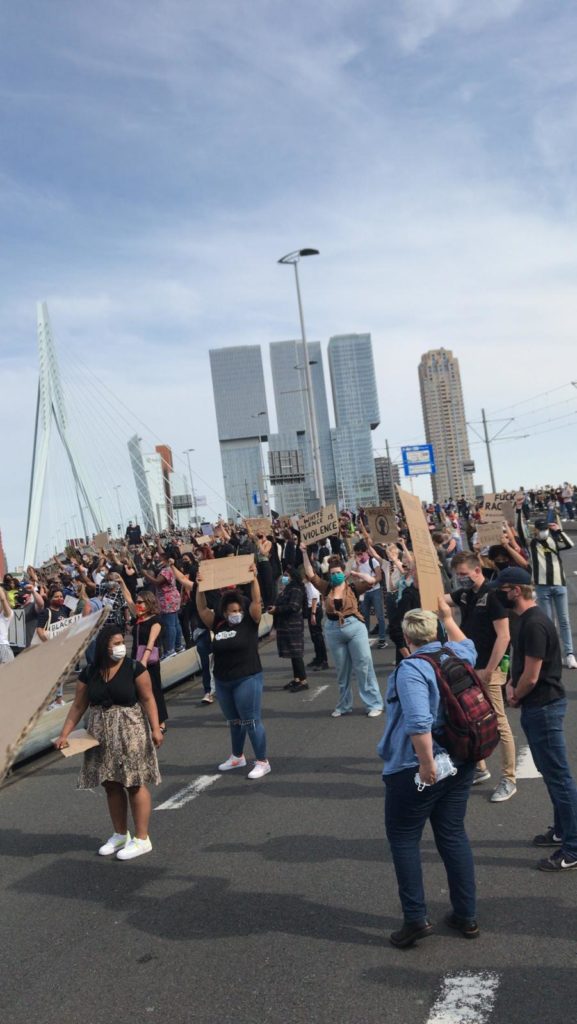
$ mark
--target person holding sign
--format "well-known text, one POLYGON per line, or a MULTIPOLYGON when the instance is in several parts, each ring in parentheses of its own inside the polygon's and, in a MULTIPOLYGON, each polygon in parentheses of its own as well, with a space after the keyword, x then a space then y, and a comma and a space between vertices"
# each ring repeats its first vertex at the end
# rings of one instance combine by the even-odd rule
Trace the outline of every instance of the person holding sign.
POLYGON ((383 713, 383 702, 374 669, 368 635, 363 616, 359 609, 358 599, 371 585, 359 576, 352 580, 346 581, 343 561, 340 555, 331 555, 328 560, 329 583, 315 574, 304 543, 301 547, 305 572, 308 578, 325 598, 326 621, 325 626, 325 642, 334 659, 339 687, 339 701, 331 716, 336 718, 352 713, 353 692, 351 682, 352 672, 356 677, 360 696, 369 717, 376 717, 383 713))
POLYGON ((103 856, 116 855, 119 860, 133 859, 151 851, 152 845, 147 831, 153 804, 146 783, 157 784, 161 781, 155 748, 161 746, 163 740, 149 674, 141 663, 127 659, 124 637, 116 625, 105 625, 97 637, 93 664, 84 669, 79 676, 74 700, 59 737, 53 742, 57 749, 65 748, 68 737, 90 707, 87 730, 100 744, 86 751, 78 783, 79 789, 94 789, 101 784, 105 789, 114 833, 97 851, 103 856), (132 811, 135 835, 131 838, 127 825, 128 803, 132 811))
POLYGON ((206 591, 199 589, 202 582, 202 567, 198 571, 196 601, 198 614, 206 628, 213 631, 214 674, 217 700, 230 728, 232 752, 228 759, 218 766, 220 771, 227 771, 246 766, 244 747, 247 734, 251 742, 256 761, 247 778, 258 779, 272 771, 267 757, 266 735, 261 718, 261 705, 263 686, 263 677, 258 648, 259 625, 261 617, 261 595, 254 561, 248 570, 252 576, 250 603, 247 608, 245 599, 239 590, 233 589, 223 594, 218 615, 207 606, 206 591))

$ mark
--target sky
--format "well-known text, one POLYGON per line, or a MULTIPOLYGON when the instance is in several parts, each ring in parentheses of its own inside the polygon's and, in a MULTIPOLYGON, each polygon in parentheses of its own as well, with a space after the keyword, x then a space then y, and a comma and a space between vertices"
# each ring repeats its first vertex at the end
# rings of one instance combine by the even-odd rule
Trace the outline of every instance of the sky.
MULTIPOLYGON (((268 343, 298 336, 299 324, 292 270, 276 263, 289 250, 314 246, 321 254, 301 263, 301 283, 308 337, 326 344, 331 335, 369 331, 372 335, 381 412, 374 449, 425 441, 416 370, 423 351, 443 346, 459 357, 468 420, 478 432, 481 408, 504 438, 493 449, 497 488, 575 480, 577 269, 577 64, 574 58, 577 10, 571 0, 310 0, 210 0, 102 0, 29 0, 24 4, 4 4, 0 13, 0 435, 3 439, 0 525, 10 566, 22 562, 38 374, 35 304, 47 300, 60 363, 74 393, 78 439, 123 487, 118 453, 139 420, 142 436, 170 444, 177 455, 189 447, 196 489, 210 498, 209 516, 225 507, 207 350, 235 344, 261 344, 268 378, 268 343)), ((44 546, 57 518, 65 519, 63 463, 56 454, 50 468, 51 508, 43 518, 44 546)), ((484 447, 471 431, 476 483, 490 485, 484 447)), ((117 522, 108 482, 104 498, 107 517, 117 522)), ((87 456, 87 472, 102 477, 87 456)), ((427 496, 425 477, 416 487, 427 496)))

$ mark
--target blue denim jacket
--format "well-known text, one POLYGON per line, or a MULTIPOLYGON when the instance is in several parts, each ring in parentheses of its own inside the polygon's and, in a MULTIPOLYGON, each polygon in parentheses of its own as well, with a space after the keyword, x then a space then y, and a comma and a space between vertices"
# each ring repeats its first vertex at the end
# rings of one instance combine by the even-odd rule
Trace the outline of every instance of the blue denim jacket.
MULTIPOLYGON (((440 727, 443 722, 443 713, 434 668, 426 662, 409 658, 402 661, 388 678, 386 698, 387 721, 383 736, 377 747, 378 754, 384 762, 383 775, 393 774, 402 770, 418 766, 418 760, 410 736, 416 734, 425 734, 440 727)), ((475 646, 469 638, 462 641, 446 643, 456 656, 475 666, 477 657, 475 646)), ((419 647, 419 653, 432 653, 441 649, 441 643, 436 641, 419 647)), ((444 749, 433 738, 433 754, 444 749)))

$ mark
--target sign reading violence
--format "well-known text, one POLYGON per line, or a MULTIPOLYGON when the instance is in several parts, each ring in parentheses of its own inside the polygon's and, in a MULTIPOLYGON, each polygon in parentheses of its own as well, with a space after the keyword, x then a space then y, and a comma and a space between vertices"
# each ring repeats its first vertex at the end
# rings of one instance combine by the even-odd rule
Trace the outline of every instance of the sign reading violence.
POLYGON ((427 521, 419 498, 397 487, 398 495, 402 505, 410 536, 417 569, 417 582, 423 609, 438 612, 438 599, 444 592, 437 554, 432 541, 427 521))
POLYGON ((396 521, 395 514, 392 506, 388 504, 382 506, 365 508, 365 513, 367 517, 368 527, 368 531, 372 538, 373 542, 386 543, 391 543, 397 541, 399 536, 396 521))
POLYGON ((298 527, 301 534, 301 542, 308 545, 324 539, 329 536, 338 534, 339 530, 339 525, 337 511, 335 505, 330 505, 321 508, 316 511, 304 515, 299 518, 298 527))

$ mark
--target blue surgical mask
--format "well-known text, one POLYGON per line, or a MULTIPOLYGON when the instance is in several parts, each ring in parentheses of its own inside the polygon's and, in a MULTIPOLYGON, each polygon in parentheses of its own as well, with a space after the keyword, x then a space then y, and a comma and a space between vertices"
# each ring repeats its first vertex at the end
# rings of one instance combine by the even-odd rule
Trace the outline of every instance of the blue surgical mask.
POLYGON ((345 574, 339 570, 340 571, 331 572, 330 577, 331 584, 334 586, 337 586, 345 582, 345 574))
POLYGON ((282 575, 281 578, 281 583, 286 586, 290 581, 290 577, 287 575, 282 575))

